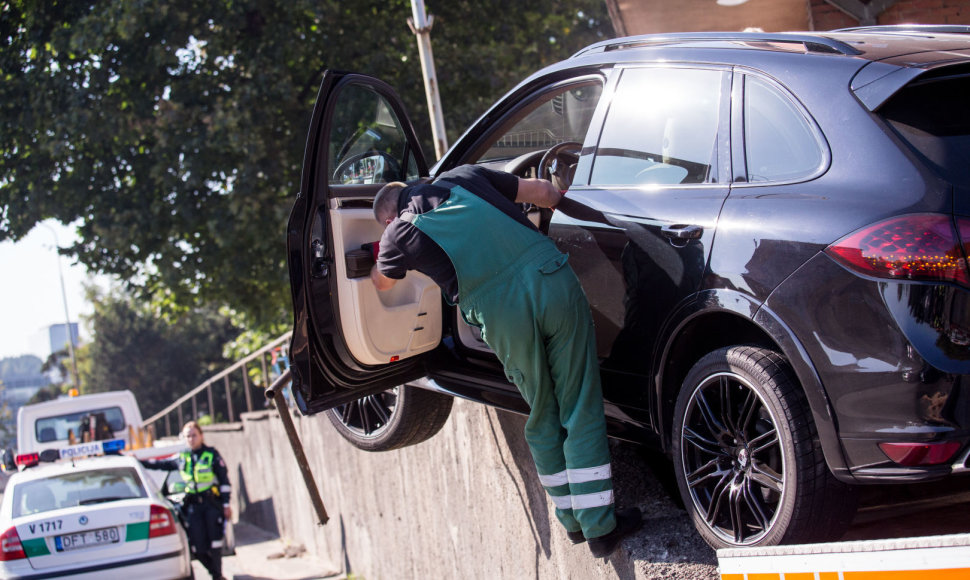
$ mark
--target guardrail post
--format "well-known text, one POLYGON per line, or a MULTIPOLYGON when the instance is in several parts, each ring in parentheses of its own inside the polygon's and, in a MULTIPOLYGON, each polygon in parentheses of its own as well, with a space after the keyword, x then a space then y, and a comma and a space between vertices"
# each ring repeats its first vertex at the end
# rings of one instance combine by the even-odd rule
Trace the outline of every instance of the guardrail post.
POLYGON ((269 376, 267 372, 266 355, 265 351, 259 355, 261 365, 262 373, 262 379, 263 385, 267 386, 272 382, 269 380, 269 376))
POLYGON ((227 374, 224 378, 225 389, 226 393, 226 398, 228 410, 228 422, 232 423, 234 419, 233 408, 231 399, 230 384, 229 377, 227 374))
POLYGON ((243 365, 242 369, 244 389, 248 413, 253 411, 251 392, 250 394, 250 386, 247 369, 245 365, 243 365))
POLYGON ((178 407, 179 429, 184 424, 182 407, 181 403, 178 407))
POLYGON ((192 420, 198 420, 199 414, 198 416, 197 399, 193 394, 192 399, 192 420))
POLYGON ((214 423, 215 420, 215 414, 213 398, 212 387, 211 382, 207 382, 206 386, 208 403, 208 412, 214 423))

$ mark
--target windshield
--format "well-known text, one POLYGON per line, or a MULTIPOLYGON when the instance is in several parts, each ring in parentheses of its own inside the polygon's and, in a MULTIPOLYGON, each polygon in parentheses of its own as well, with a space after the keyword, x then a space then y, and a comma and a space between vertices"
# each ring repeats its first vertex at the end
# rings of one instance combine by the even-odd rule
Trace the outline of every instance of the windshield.
POLYGON ((486 151, 475 160, 479 163, 509 159, 538 150, 543 150, 566 141, 583 142, 602 90, 599 79, 576 85, 571 85, 543 94, 515 113, 496 134, 486 151))
POLYGON ((14 488, 13 517, 35 514, 63 508, 135 498, 144 498, 148 495, 136 470, 130 467, 119 467, 79 471, 21 483, 14 488))
POLYGON ((954 185, 965 187, 970 186, 970 86, 970 68, 964 67, 957 70, 934 71, 929 77, 922 77, 900 91, 878 111, 905 141, 909 143, 940 175, 954 185))
POLYGON ((88 440, 110 439, 114 437, 113 433, 124 430, 126 425, 122 411, 118 406, 113 407, 81 411, 37 419, 35 426, 35 437, 38 442, 43 443, 58 441, 68 441, 72 436, 78 441, 82 441, 82 432, 88 432, 88 440))

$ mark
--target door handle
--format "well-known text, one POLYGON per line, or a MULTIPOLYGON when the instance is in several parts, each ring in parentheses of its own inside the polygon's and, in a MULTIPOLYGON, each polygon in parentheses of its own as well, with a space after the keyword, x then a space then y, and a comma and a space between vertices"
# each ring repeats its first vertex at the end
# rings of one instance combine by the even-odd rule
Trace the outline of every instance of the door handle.
POLYGON ((314 278, 326 278, 329 274, 329 266, 326 260, 324 244, 319 240, 314 240, 311 244, 312 259, 311 268, 311 276, 314 278))
POLYGON ((660 229, 663 236, 672 240, 683 241, 700 238, 703 233, 703 227, 697 225, 685 224, 674 224, 664 226, 660 229))

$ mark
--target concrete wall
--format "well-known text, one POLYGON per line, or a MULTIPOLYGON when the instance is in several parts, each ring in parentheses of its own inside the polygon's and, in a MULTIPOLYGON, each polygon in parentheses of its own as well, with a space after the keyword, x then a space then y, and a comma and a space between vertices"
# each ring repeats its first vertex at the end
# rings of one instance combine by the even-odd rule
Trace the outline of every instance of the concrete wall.
POLYGON ((368 580, 430 578, 668 578, 705 580, 717 578, 713 552, 697 538, 683 511, 674 505, 638 451, 614 445, 615 488, 620 505, 638 505, 646 513, 647 526, 608 561, 592 559, 585 545, 574 546, 568 542, 537 479, 522 433, 524 418, 458 399, 447 424, 437 436, 422 444, 393 452, 373 453, 361 452, 339 437, 325 416, 293 417, 331 520, 325 527, 316 525, 310 501, 280 419, 274 412, 248 413, 239 424, 206 428, 205 442, 218 448, 230 466, 237 517, 274 532, 287 541, 302 544, 330 570, 309 571, 308 575, 337 570, 362 576, 368 580))

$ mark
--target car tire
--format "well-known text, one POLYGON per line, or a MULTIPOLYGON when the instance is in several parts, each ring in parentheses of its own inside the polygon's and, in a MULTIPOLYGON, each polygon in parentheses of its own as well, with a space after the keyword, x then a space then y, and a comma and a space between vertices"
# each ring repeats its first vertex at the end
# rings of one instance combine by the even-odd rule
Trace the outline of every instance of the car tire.
POLYGON ((847 530, 857 507, 855 489, 836 480, 826 465, 811 413, 803 392, 786 360, 773 350, 751 346, 736 346, 719 349, 701 358, 688 373, 677 399, 673 418, 672 449, 678 487, 685 506, 701 536, 714 548, 804 543, 837 539, 847 530))
POLYGON ((430 438, 442 428, 449 417, 453 402, 453 397, 416 387, 404 385, 330 409, 325 413, 340 435, 359 449, 370 451, 387 451, 417 444, 430 438))

